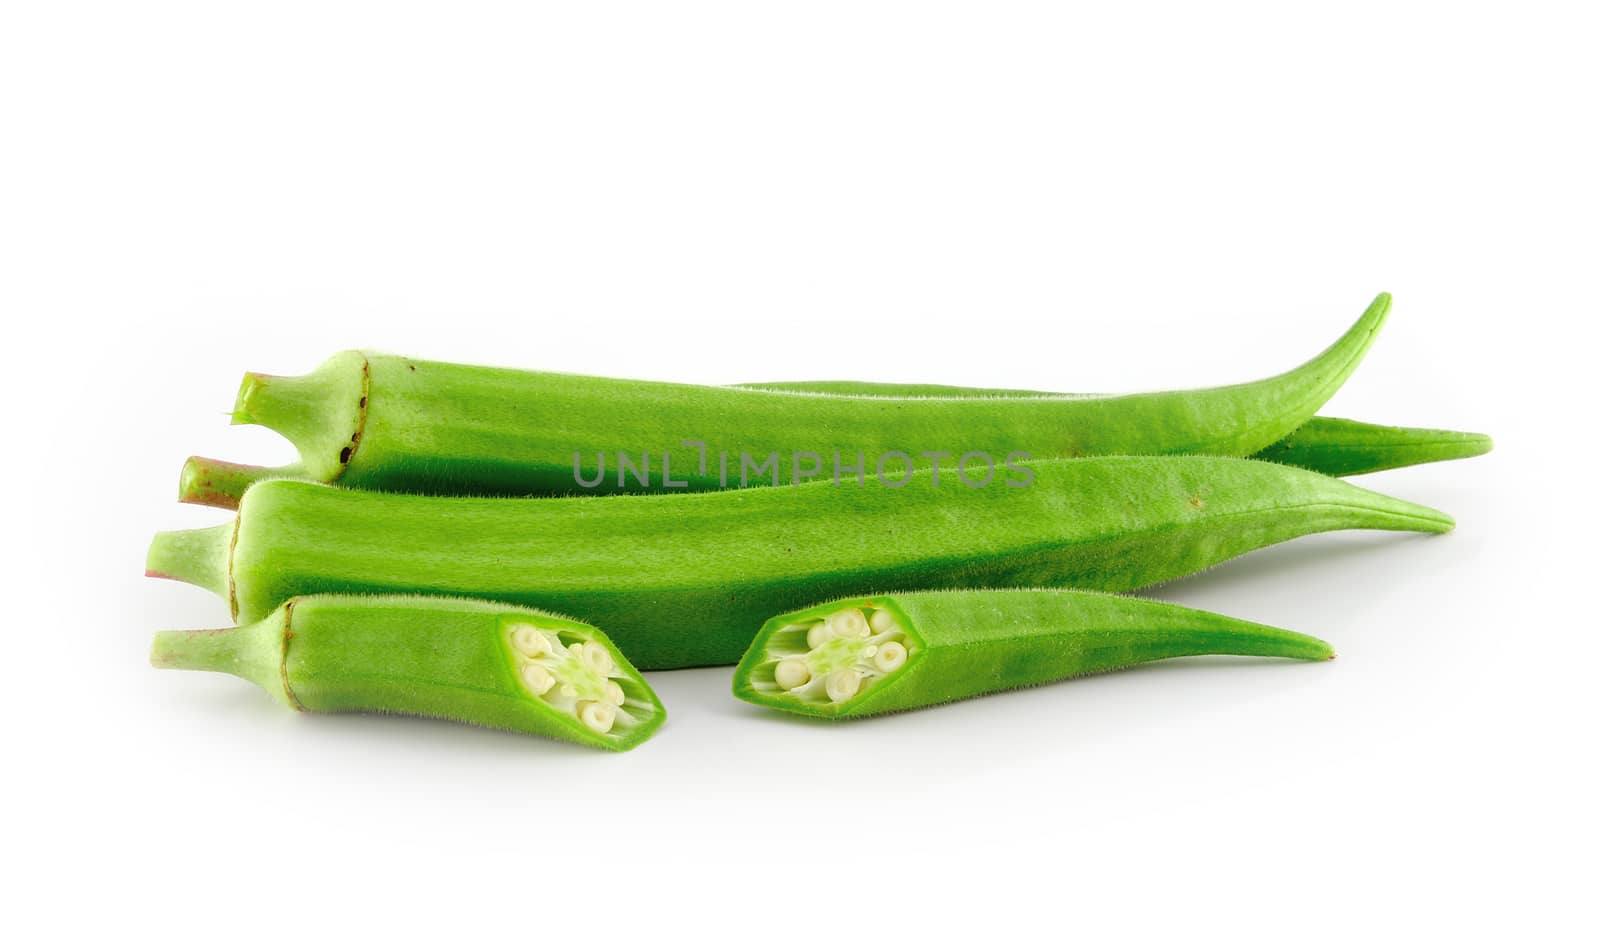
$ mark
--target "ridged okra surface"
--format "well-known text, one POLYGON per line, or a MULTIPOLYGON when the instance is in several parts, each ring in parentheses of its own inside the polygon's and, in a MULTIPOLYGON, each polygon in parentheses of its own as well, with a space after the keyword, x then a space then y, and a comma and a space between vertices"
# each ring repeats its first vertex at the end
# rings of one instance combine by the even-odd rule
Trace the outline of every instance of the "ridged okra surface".
MULTIPOLYGON (((1481 433, 1428 428, 1390 426, 1340 418, 1315 416, 1279 440, 1249 456, 1255 459, 1291 465, 1338 478, 1424 464, 1475 457, 1493 450, 1492 437, 1481 433)), ((1092 396, 1009 389, 976 388, 933 384, 902 384, 838 380, 832 381, 789 381, 739 384, 750 389, 835 395, 913 397, 1092 396)))
POLYGON ((1198 571, 1254 549, 1315 532, 1362 528, 1443 533, 1454 523, 1443 513, 1292 467, 1240 459, 1187 456, 1035 462, 1036 480, 1028 487, 970 487, 917 472, 905 487, 819 483, 703 494, 535 499, 447 498, 376 493, 281 479, 253 485, 231 524, 159 535, 151 547, 148 571, 205 585, 228 598, 240 623, 258 621, 289 596, 319 592, 410 592, 469 596, 517 603, 584 617, 605 629, 638 665, 647 669, 735 663, 766 618, 816 602, 885 589, 975 587, 1052 587, 1118 591, 1137 589, 1198 571))
POLYGON ((194 457, 185 467, 179 495, 189 501, 232 507, 249 484, 275 476, 301 477, 355 487, 436 494, 604 494, 718 489, 762 480, 780 484, 834 477, 836 463, 905 471, 895 454, 923 464, 923 455, 981 453, 999 461, 1017 453, 1033 459, 1152 454, 1250 455, 1283 438, 1313 415, 1356 368, 1386 317, 1391 300, 1383 293, 1339 340, 1313 360, 1277 377, 1213 388, 1123 395, 848 396, 652 382, 457 365, 365 352, 344 352, 303 378, 248 374, 239 394, 233 421, 272 427, 295 443, 302 460, 283 468, 259 468, 194 457))

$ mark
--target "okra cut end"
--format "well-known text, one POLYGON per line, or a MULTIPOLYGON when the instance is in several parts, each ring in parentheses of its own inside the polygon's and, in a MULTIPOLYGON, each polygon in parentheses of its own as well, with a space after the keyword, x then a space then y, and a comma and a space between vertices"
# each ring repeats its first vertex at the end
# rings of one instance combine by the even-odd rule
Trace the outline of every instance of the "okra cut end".
POLYGON ((512 675, 527 698, 558 723, 572 740, 612 750, 628 750, 648 739, 665 720, 665 710, 649 686, 608 639, 593 629, 576 625, 544 626, 519 616, 501 624, 502 642, 510 662, 512 675))
POLYGON ((862 714, 920 658, 925 646, 904 612, 888 596, 864 599, 837 601, 773 619, 761 630, 734 673, 734 695, 751 703, 792 712, 830 718, 862 714))
POLYGON ((366 417, 370 376, 365 355, 354 350, 336 354, 308 375, 286 376, 247 373, 241 382, 232 416, 232 423, 260 425, 278 432, 294 444, 302 459, 295 475, 326 482, 334 480, 343 472, 358 449, 366 417))

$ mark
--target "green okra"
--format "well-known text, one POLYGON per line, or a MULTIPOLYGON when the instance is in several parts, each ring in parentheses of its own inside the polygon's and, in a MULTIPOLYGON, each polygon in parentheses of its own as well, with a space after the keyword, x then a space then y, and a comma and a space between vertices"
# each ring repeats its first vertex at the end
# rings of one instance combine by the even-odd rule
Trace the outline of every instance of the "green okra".
POLYGON ((317 712, 379 712, 434 717, 566 740, 613 750, 628 750, 648 738, 665 719, 663 706, 643 678, 602 632, 592 626, 554 614, 497 603, 438 597, 311 595, 290 598, 261 621, 225 630, 160 632, 155 639, 150 660, 159 667, 227 672, 255 683, 293 709, 317 712))
MULTIPOLYGON (((1421 464, 1468 458, 1484 454, 1493 449, 1492 437, 1479 433, 1436 429, 1386 426, 1348 419, 1314 416, 1278 442, 1249 455, 1256 459, 1292 465, 1339 478, 1421 464)), ((839 380, 748 383, 737 386, 779 392, 888 397, 966 397, 1089 396, 1008 389, 973 388, 933 384, 902 384, 839 380)))
POLYGON ((699 494, 547 498, 452 498, 389 494, 290 480, 264 481, 249 488, 233 520, 221 526, 158 534, 150 550, 146 571, 206 586, 229 600, 238 622, 256 622, 293 595, 322 592, 407 592, 470 596, 548 609, 593 620, 643 669, 735 663, 767 617, 815 602, 893 588, 1041 586, 1122 591, 1145 587, 1207 568, 1254 549, 1315 532, 1362 528, 1443 533, 1454 525, 1448 515, 1301 469, 1244 459, 1179 456, 1091 458, 1032 462, 1033 481, 1022 487, 996 479, 975 487, 918 470, 904 486, 820 482, 699 494))
POLYGON ((926 591, 854 598, 813 606, 766 621, 734 673, 733 692, 742 700, 785 711, 830 718, 857 717, 917 708, 1175 657, 1203 655, 1245 655, 1316 661, 1334 657, 1331 646, 1310 636, 1172 604, 1098 592, 1029 589, 926 591))
POLYGON ((1391 299, 1382 293, 1340 339, 1313 360, 1277 377, 1216 388, 1111 396, 870 397, 674 384, 456 365, 364 352, 341 352, 306 377, 245 376, 232 421, 271 427, 295 444, 301 461, 285 467, 259 468, 196 457, 186 463, 180 484, 180 499, 232 508, 250 483, 280 475, 362 488, 449 495, 604 494, 718 489, 745 482, 748 470, 776 484, 833 476, 842 462, 861 461, 868 467, 978 452, 997 459, 1162 454, 1248 456, 1286 436, 1313 415, 1355 369, 1384 321, 1391 299))

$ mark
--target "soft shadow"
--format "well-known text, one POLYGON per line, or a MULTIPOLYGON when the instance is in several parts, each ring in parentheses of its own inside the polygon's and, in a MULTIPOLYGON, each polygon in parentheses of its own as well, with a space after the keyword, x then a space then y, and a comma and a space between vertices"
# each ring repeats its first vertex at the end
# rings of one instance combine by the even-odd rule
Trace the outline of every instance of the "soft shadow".
POLYGON ((1163 598, 1206 593, 1228 586, 1253 583, 1272 575, 1283 575, 1358 559, 1377 559, 1409 547, 1438 541, 1437 537, 1426 535, 1400 535, 1384 532, 1345 532, 1298 539, 1249 553, 1201 572, 1144 588, 1141 592, 1163 598))

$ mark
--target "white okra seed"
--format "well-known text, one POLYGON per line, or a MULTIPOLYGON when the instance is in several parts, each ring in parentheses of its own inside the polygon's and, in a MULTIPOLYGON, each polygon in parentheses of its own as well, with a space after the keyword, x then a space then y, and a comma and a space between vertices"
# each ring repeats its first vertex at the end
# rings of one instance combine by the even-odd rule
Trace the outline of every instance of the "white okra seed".
POLYGON ((530 663, 523 666, 521 670, 521 677, 525 685, 533 694, 541 696, 548 692, 555 683, 554 676, 542 664, 530 663))
POLYGON ((898 642, 890 641, 883 644, 873 659, 874 665, 881 671, 887 673, 898 669, 904 664, 907 656, 906 648, 898 642))
POLYGON ((541 631, 531 626, 523 625, 514 629, 511 637, 513 645, 519 653, 528 658, 537 658, 548 654, 551 650, 548 638, 541 631))
POLYGON ((616 706, 622 706, 626 699, 624 691, 618 683, 607 680, 605 688, 607 701, 616 706))
POLYGON ((803 660, 795 659, 787 659, 779 663, 774 671, 776 684, 784 690, 791 690, 809 682, 811 675, 808 667, 803 660))
POLYGON ((615 720, 615 711, 613 707, 601 702, 593 701, 585 701, 578 704, 577 711, 578 718, 585 726, 598 733, 607 733, 612 727, 615 720))
POLYGON ((559 695, 565 700, 575 700, 577 696, 577 689, 571 684, 563 684, 558 691, 559 695))
POLYGON ((832 639, 833 635, 826 622, 818 622, 807 631, 806 641, 809 648, 816 649, 832 639))
POLYGON ((869 626, 860 609, 851 608, 839 611, 828 617, 827 625, 832 634, 838 637, 863 638, 869 634, 869 626))
POLYGON ((855 671, 846 669, 831 673, 825 683, 826 693, 831 701, 840 702, 847 700, 854 696, 859 690, 861 682, 861 675, 855 671))
POLYGON ((872 613, 869 624, 871 629, 874 634, 880 634, 888 630, 893 627, 895 623, 892 615, 889 611, 882 609, 877 609, 872 613))
POLYGON ((605 647, 597 642, 590 641, 580 644, 580 657, 585 665, 598 673, 605 674, 611 672, 614 668, 614 661, 605 647))

